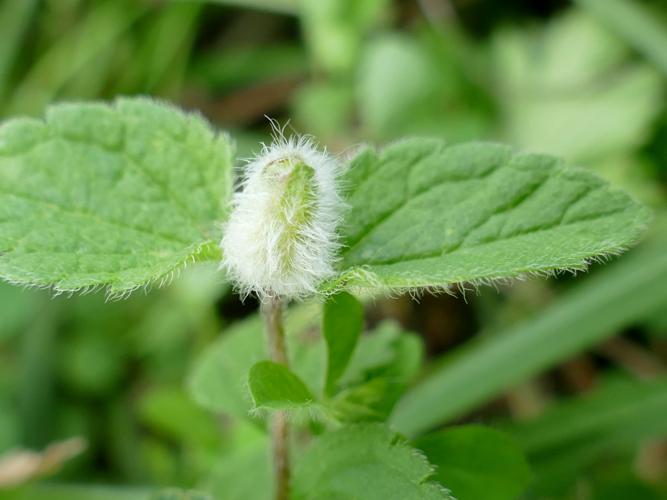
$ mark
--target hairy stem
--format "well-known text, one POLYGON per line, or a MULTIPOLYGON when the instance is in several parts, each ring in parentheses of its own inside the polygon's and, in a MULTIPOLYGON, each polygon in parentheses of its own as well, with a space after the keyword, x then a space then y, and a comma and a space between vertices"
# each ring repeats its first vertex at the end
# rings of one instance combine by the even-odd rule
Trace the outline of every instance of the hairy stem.
MULTIPOLYGON (((275 483, 275 500, 287 500, 289 495, 290 464, 289 457, 289 428, 286 413, 278 411, 271 416, 271 429, 273 464, 275 483)), ((267 298, 262 305, 262 312, 264 317, 269 346, 270 356, 274 362, 288 366, 288 362, 283 321, 283 302, 278 298, 267 298)))

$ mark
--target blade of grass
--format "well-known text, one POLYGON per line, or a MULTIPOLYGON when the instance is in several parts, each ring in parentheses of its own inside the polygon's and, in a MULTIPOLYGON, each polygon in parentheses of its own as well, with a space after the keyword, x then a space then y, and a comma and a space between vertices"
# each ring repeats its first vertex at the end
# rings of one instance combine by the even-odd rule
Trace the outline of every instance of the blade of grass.
POLYGON ((621 37, 630 45, 667 75, 667 28, 637 1, 621 0, 575 0, 579 5, 590 12, 601 22, 621 37))
POLYGON ((663 377, 647 382, 608 380, 592 393, 585 396, 559 403, 538 418, 525 422, 508 424, 501 429, 513 437, 515 442, 521 446, 531 462, 535 475, 534 487, 542 490, 557 487, 566 479, 572 479, 584 469, 602 457, 630 452, 643 440, 661 437, 667 435, 667 377, 663 377))
POLYGON ((18 86, 12 98, 11 114, 38 113, 57 96, 62 87, 87 64, 93 62, 98 54, 113 43, 123 33, 149 8, 137 2, 136 6, 129 6, 124 2, 113 0, 96 5, 81 22, 67 36, 62 38, 59 43, 51 47, 31 69, 24 79, 18 86))
MULTIPOLYGON (((287 14, 294 15, 298 14, 299 6, 299 0, 194 0, 195 1, 221 4, 250 9, 261 10, 283 14, 287 14)), ((184 2, 193 1, 193 0, 171 0, 178 2, 184 2)))

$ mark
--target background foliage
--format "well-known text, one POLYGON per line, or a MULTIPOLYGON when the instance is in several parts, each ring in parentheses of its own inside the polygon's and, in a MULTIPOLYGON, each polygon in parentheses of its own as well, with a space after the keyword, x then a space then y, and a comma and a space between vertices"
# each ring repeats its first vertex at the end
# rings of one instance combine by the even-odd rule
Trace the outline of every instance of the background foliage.
MULTIPOLYGON (((662 1, 604 0, 495 2, 479 0, 262 0, 205 2, 129 0, 0 0, 0 116, 41 115, 49 103, 65 100, 111 99, 118 95, 151 94, 199 111, 234 137, 240 157, 250 156, 269 137, 268 114, 318 137, 332 152, 343 153, 365 141, 383 144, 406 135, 432 135, 454 143, 472 139, 498 139, 528 150, 554 154, 601 175, 657 210, 656 220, 644 242, 630 253, 584 275, 530 280, 433 297, 380 299, 365 303, 364 329, 355 352, 330 352, 326 372, 321 365, 330 328, 345 330, 352 344, 359 332, 353 304, 349 324, 335 325, 336 305, 324 313, 324 340, 313 334, 317 307, 308 304, 289 314, 294 370, 309 386, 299 387, 301 394, 342 391, 324 407, 307 409, 311 415, 373 421, 387 417, 398 431, 411 437, 437 467, 435 478, 453 490, 459 500, 530 498, 614 500, 665 498, 667 485, 667 378, 667 249, 665 208, 667 180, 667 61, 667 9, 662 1), (366 402, 381 393, 368 414, 366 402), (489 485, 483 492, 470 475, 489 485)), ((39 451, 18 473, 0 461, 0 499, 87 499, 206 498, 206 493, 221 499, 267 498, 270 491, 265 435, 251 414, 244 373, 265 355, 255 302, 241 304, 212 265, 187 270, 171 286, 108 304, 102 294, 66 297, 0 285, 0 449, 11 458, 18 448, 39 451)), ((406 459, 400 441, 387 456, 385 478, 398 466, 413 485, 425 473, 424 462, 406 459)), ((327 435, 326 440, 362 442, 374 451, 382 431, 371 425, 353 435, 327 435)), ((258 406, 283 407, 287 401, 275 387, 256 387, 251 391, 258 406)), ((347 456, 342 451, 332 471, 344 475, 347 456)), ((314 462, 327 444, 325 439, 309 450, 314 462)), ((296 491, 308 493, 308 480, 300 479, 296 491)))

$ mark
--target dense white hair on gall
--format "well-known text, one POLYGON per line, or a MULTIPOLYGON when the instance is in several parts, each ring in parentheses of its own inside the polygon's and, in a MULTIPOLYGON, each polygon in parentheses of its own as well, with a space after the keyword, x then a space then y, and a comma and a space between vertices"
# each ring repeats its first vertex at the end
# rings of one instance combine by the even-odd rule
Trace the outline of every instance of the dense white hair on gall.
POLYGON ((231 215, 223 230, 221 245, 223 256, 222 265, 243 297, 253 293, 263 300, 268 297, 301 298, 316 293, 319 282, 333 275, 336 256, 339 248, 339 240, 336 232, 343 205, 338 193, 339 166, 335 159, 317 148, 310 137, 286 137, 274 124, 275 140, 270 146, 264 145, 260 154, 247 164, 240 192, 234 195, 231 215))

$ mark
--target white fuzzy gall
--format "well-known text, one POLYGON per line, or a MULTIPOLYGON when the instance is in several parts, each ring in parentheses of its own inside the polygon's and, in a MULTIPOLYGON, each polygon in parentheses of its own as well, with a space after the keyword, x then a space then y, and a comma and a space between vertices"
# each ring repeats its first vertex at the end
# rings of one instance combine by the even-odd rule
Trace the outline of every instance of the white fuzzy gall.
POLYGON ((263 147, 262 152, 247 165, 241 191, 234 195, 232 212, 224 229, 221 245, 223 252, 222 265, 243 296, 254 293, 261 299, 272 296, 299 298, 315 293, 319 283, 333 274, 333 266, 339 246, 336 230, 340 217, 342 202, 337 193, 338 166, 335 160, 318 150, 308 138, 288 139, 278 137, 272 145, 263 147))

